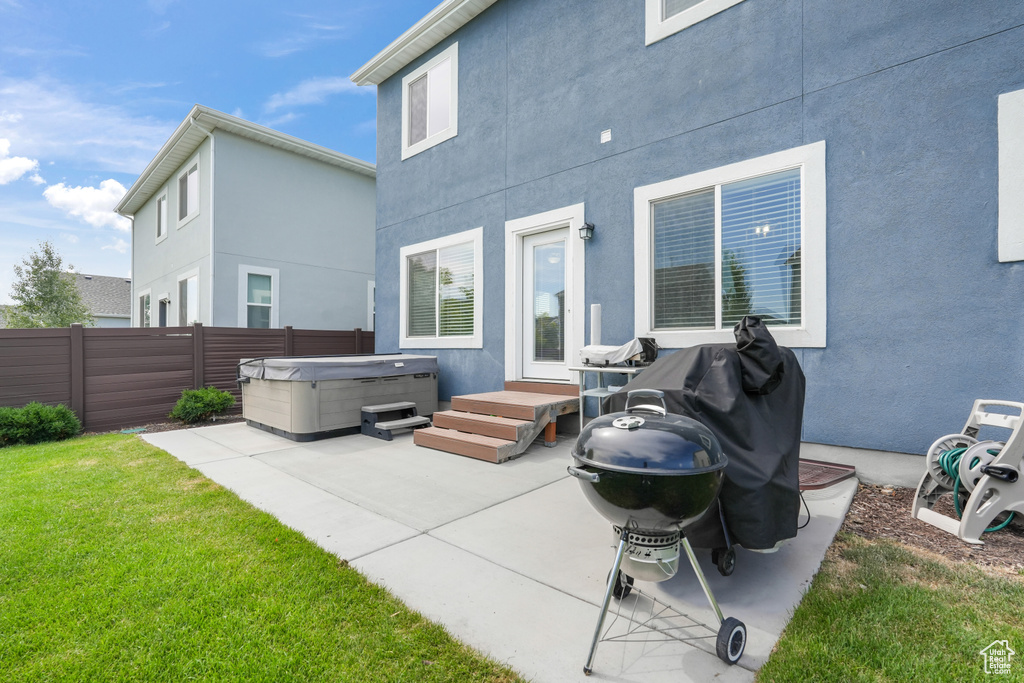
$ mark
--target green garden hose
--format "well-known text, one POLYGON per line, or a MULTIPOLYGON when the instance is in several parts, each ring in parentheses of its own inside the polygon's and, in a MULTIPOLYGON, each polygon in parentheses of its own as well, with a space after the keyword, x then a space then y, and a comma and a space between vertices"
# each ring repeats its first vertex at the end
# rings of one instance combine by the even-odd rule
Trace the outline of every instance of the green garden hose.
MULTIPOLYGON (((961 447, 941 452, 938 457, 938 463, 943 472, 954 479, 954 504, 958 519, 963 516, 959 500, 960 483, 959 467, 962 456, 969 448, 961 447)), ((997 525, 987 528, 985 532, 997 531, 1006 527, 1015 517, 1015 513, 1011 512, 1004 521, 997 525)), ((999 450, 988 450, 989 454, 998 455, 999 450)), ((977 464, 977 458, 974 463, 971 463, 972 467, 977 464)))

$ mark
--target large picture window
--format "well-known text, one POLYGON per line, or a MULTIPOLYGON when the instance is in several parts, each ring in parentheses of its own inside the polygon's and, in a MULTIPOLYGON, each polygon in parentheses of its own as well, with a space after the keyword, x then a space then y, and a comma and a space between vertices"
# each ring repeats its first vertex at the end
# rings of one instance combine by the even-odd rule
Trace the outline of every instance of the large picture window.
POLYGON ((663 347, 682 347, 698 343, 731 341, 731 329, 745 315, 759 315, 780 342, 793 346, 823 346, 825 337, 824 188, 824 142, 637 189, 635 233, 637 334, 656 336, 663 347))
POLYGON ((482 347, 480 287, 481 283, 482 229, 478 228, 455 235, 401 248, 401 348, 478 348, 482 347))
POLYGON ((458 118, 458 45, 457 42, 405 77, 402 82, 402 160, 455 136, 457 132, 458 118))

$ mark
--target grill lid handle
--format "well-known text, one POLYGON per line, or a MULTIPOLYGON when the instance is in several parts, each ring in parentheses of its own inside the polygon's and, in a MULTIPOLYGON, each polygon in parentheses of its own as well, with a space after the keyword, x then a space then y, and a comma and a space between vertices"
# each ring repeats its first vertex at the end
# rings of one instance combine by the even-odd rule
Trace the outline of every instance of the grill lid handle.
POLYGON ((625 408, 625 412, 648 412, 663 416, 667 415, 667 410, 664 398, 664 394, 662 391, 653 389, 636 389, 628 392, 625 408))

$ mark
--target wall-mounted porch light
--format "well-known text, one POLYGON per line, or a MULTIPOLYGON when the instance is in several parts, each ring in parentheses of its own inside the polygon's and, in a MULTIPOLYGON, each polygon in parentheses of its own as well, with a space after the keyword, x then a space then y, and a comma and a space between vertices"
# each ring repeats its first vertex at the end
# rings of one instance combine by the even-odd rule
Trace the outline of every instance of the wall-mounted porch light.
POLYGON ((579 229, 579 234, 581 239, 587 241, 591 240, 593 236, 594 230, 594 225, 586 221, 579 229))

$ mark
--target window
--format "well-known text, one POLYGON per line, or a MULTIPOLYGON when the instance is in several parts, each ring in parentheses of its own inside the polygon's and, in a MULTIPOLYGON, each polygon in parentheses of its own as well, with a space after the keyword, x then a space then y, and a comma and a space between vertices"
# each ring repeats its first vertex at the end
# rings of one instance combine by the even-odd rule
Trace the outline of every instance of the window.
POLYGON ((402 160, 408 158, 457 135, 458 111, 458 43, 449 47, 422 66, 402 79, 402 160))
POLYGON ((998 256, 1000 262, 1024 261, 1024 194, 1021 190, 1024 185, 1024 89, 999 95, 998 102, 998 256))
POLYGON ((157 199, 156 206, 156 241, 159 242, 166 238, 167 234, 167 198, 166 193, 157 199))
POLYGON ((199 320, 198 289, 198 271, 193 271, 179 278, 178 283, 178 326, 188 326, 199 320))
POLYGON ((761 316, 780 344, 802 347, 825 346, 825 142, 820 142, 708 171, 635 189, 636 336, 654 336, 663 347, 674 348, 733 340, 732 327, 746 314, 761 316))
POLYGON ((197 156, 186 165, 186 169, 178 178, 178 217, 179 227, 191 219, 199 212, 199 174, 198 170, 199 160, 197 156))
POLYGON ((400 250, 400 316, 400 348, 482 348, 481 299, 479 287, 482 283, 482 227, 453 235, 405 247, 400 250))
POLYGON ((744 0, 646 0, 646 44, 650 45, 738 4, 744 0))
POLYGON ((151 294, 147 291, 139 296, 138 323, 138 327, 142 327, 146 328, 151 327, 151 294))
POLYGON ((241 265, 239 269, 239 309, 238 326, 246 328, 279 328, 278 302, 279 298, 279 269, 241 265))

